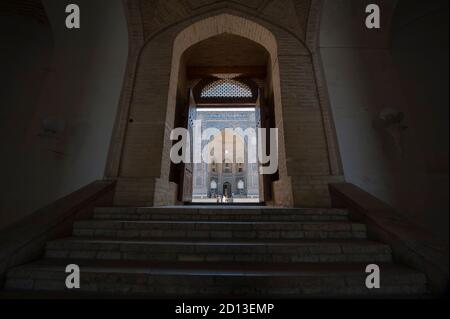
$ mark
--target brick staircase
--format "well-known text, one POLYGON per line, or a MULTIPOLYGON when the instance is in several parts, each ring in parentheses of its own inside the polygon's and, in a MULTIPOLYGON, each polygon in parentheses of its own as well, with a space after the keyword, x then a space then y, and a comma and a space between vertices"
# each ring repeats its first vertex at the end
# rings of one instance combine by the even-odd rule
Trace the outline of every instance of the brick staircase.
POLYGON ((44 256, 41 260, 14 268, 8 272, 5 287, 6 291, 36 291, 69 292, 65 286, 65 265, 76 263, 81 267, 81 288, 77 293, 125 296, 178 297, 248 296, 253 297, 293 297, 413 296, 427 294, 427 282, 423 274, 393 262, 390 246, 367 239, 366 225, 350 222, 347 211, 336 209, 286 209, 251 207, 185 207, 146 208, 95 208, 93 220, 74 222, 73 237, 48 242, 44 256), (381 289, 369 289, 365 287, 366 266, 372 263, 379 265, 381 270, 381 289))

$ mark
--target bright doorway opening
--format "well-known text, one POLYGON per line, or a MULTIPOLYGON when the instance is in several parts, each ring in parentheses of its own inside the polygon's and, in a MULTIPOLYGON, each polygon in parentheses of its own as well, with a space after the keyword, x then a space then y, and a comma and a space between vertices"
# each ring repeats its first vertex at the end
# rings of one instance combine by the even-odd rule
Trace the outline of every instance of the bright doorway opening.
POLYGON ((201 150, 207 150, 207 159, 201 163, 193 164, 192 193, 192 203, 260 203, 258 163, 250 161, 251 147, 256 147, 256 140, 244 133, 250 129, 256 132, 258 120, 258 115, 256 107, 228 107, 211 107, 197 108, 194 119, 201 122, 201 132, 208 130, 217 133, 208 140, 202 140, 201 150))

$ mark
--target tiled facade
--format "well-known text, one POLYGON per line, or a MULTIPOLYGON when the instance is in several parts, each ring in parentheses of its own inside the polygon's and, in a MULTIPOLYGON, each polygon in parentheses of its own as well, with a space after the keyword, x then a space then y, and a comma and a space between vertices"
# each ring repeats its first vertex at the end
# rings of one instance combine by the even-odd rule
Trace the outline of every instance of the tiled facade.
POLYGON ((193 194, 194 198, 214 198, 218 196, 223 196, 237 198, 259 198, 259 182, 258 165, 255 163, 250 163, 248 154, 249 150, 248 138, 246 139, 235 130, 239 128, 244 132, 248 129, 253 129, 256 133, 256 113, 254 109, 253 111, 240 111, 231 113, 222 111, 197 112, 196 120, 201 121, 202 131, 213 128, 221 131, 221 136, 215 141, 210 142, 203 140, 202 146, 202 150, 206 147, 216 146, 219 143, 224 145, 218 145, 222 153, 220 164, 215 158, 208 160, 209 164, 204 161, 194 164, 193 177, 193 194), (237 135, 235 142, 233 135, 227 133, 226 129, 232 129, 237 135))

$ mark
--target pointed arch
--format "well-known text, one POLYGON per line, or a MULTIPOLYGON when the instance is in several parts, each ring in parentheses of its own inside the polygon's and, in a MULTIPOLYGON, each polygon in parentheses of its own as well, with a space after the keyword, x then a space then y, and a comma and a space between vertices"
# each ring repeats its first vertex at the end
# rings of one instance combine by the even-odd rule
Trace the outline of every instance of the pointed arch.
MULTIPOLYGON (((274 198, 282 198, 282 202, 276 203, 284 206, 292 206, 293 202, 292 187, 288 178, 285 160, 284 129, 283 124, 282 105, 279 68, 278 63, 278 45, 275 35, 265 27, 253 21, 234 15, 224 13, 195 22, 178 33, 174 40, 172 54, 172 65, 170 74, 169 89, 167 101, 165 133, 164 136, 169 136, 173 125, 176 105, 176 95, 180 69, 180 65, 183 54, 192 46, 200 42, 221 34, 231 34, 236 35, 257 43, 264 47, 269 54, 270 65, 272 86, 275 104, 275 123, 279 131, 278 152, 279 163, 283 163, 279 167, 279 177, 284 183, 283 190, 279 190, 286 195, 280 197, 275 194, 274 198)), ((166 163, 166 156, 163 155, 161 165, 161 177, 168 176, 170 171, 170 163, 166 163)), ((163 154, 170 154, 171 141, 165 138, 163 148, 163 154)), ((155 201, 158 202, 158 195, 155 193, 155 201)))

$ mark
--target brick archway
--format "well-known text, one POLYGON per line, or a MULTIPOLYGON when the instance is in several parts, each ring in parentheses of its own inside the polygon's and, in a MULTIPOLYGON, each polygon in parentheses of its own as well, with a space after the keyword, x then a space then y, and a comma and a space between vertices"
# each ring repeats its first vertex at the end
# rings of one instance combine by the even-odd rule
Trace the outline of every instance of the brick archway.
MULTIPOLYGON (((115 201, 117 205, 163 205, 176 203, 176 185, 169 182, 171 141, 168 136, 173 127, 181 56, 188 48, 201 41, 227 32, 260 44, 270 55, 270 70, 268 78, 274 98, 276 126, 280 129, 279 144, 279 180, 272 184, 275 205, 316 207, 329 205, 328 183, 343 180, 339 172, 333 171, 332 142, 329 138, 330 118, 323 108, 320 76, 311 50, 300 39, 269 21, 229 8, 223 8, 201 15, 193 15, 153 34, 147 38, 130 21, 131 43, 127 78, 125 82, 105 178, 118 180, 115 201)), ((138 8, 128 8, 131 13, 139 12, 138 8)), ((140 19, 139 14, 134 14, 136 21, 140 19)))
MULTIPOLYGON (((279 181, 274 183, 274 204, 281 206, 293 206, 292 187, 287 172, 286 167, 282 109, 281 98, 280 79, 278 61, 278 48, 276 39, 273 33, 259 24, 247 19, 238 16, 227 14, 221 14, 216 16, 210 17, 192 24, 180 32, 175 39, 173 46, 173 50, 172 61, 167 108, 164 145, 163 154, 169 154, 172 143, 167 137, 170 133, 171 126, 174 121, 176 102, 177 85, 180 69, 180 63, 183 53, 195 44, 213 37, 224 33, 236 35, 257 43, 264 47, 270 55, 271 78, 275 104, 275 120, 276 126, 279 130, 279 181)), ((164 155, 161 165, 161 177, 157 182, 162 189, 167 189, 167 186, 170 169, 170 164, 164 155)), ((166 194, 160 193, 155 188, 155 203, 166 204, 167 202, 166 194)))

